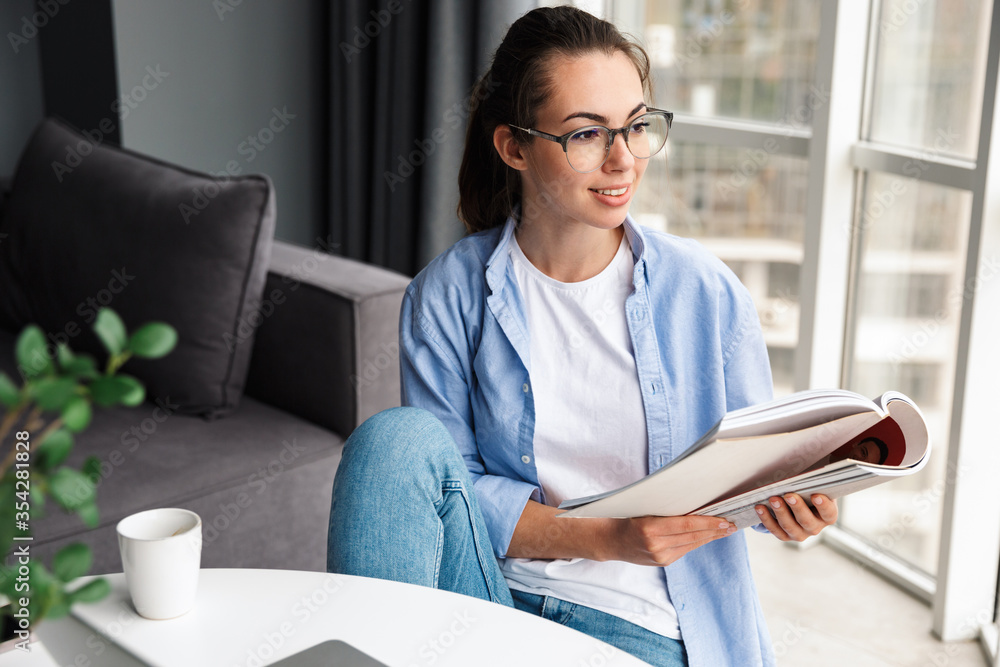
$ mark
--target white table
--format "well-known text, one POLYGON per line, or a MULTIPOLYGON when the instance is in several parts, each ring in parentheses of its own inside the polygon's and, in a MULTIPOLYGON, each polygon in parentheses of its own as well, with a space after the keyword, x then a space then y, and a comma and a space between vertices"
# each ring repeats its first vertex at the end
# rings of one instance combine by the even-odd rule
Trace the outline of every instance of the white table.
POLYGON ((17 652, 0 655, 0 667, 11 665, 158 665, 260 667, 329 639, 341 639, 392 667, 522 665, 562 665, 580 667, 645 665, 641 661, 591 637, 538 617, 496 604, 443 591, 375 579, 301 571, 236 569, 202 569, 196 606, 190 613, 173 620, 153 621, 137 616, 130 602, 122 574, 107 575, 113 592, 99 604, 75 605, 69 619, 43 621, 37 631, 42 644, 32 656, 17 652))

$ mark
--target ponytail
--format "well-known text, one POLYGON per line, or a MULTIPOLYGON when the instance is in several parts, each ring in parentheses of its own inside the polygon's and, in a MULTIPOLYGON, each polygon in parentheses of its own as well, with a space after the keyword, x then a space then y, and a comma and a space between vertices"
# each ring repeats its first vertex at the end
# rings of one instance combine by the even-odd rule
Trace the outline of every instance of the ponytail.
POLYGON ((473 89, 467 133, 462 162, 459 172, 459 189, 460 193, 458 215, 470 233, 502 225, 513 210, 516 203, 520 198, 520 175, 504 162, 493 145, 493 132, 498 123, 489 123, 484 119, 488 115, 483 109, 491 93, 492 81, 489 71, 477 83, 473 89))

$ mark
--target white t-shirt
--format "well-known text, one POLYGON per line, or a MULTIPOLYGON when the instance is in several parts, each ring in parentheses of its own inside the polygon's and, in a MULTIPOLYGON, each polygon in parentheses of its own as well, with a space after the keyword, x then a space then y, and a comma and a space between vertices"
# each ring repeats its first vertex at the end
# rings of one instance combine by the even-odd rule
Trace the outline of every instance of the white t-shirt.
MULTIPOLYGON (((555 507, 564 500, 614 489, 647 475, 648 446, 645 416, 633 351, 625 314, 625 300, 632 290, 633 260, 625 234, 612 262, 596 276, 580 282, 564 283, 548 277, 528 261, 513 237, 510 247, 511 259, 526 308, 530 337, 530 365, 536 417, 533 444, 536 468, 545 503, 555 507)), ((551 560, 506 558, 501 566, 510 588, 539 595, 549 595, 611 614, 675 640, 681 637, 675 609, 668 598, 662 568, 613 561, 601 562, 584 559, 561 559, 551 560)))

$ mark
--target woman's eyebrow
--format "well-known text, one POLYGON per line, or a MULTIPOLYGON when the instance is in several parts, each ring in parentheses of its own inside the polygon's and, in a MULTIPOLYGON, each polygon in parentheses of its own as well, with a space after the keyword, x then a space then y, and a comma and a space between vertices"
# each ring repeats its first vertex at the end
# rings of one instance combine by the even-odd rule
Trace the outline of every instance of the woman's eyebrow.
MULTIPOLYGON (((565 122, 574 118, 583 118, 606 125, 609 123, 609 119, 602 115, 589 112, 576 112, 566 117, 563 122, 565 122)), ((627 114, 627 118, 634 115, 644 107, 646 106, 645 102, 640 102, 634 109, 627 114)))

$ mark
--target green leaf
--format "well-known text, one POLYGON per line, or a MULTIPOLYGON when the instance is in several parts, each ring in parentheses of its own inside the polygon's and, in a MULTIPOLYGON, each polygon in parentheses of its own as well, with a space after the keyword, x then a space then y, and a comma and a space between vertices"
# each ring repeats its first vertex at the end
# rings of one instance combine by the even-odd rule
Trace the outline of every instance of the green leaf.
POLYGON ((29 325, 20 334, 15 345, 15 351, 17 362, 27 377, 34 377, 51 372, 53 368, 51 358, 48 351, 44 334, 37 325, 29 325))
POLYGON ((77 385, 76 380, 72 378, 44 377, 32 383, 32 394, 38 406, 44 411, 62 411, 70 399, 74 397, 77 385))
POLYGON ((65 366, 73 361, 75 355, 73 353, 70 347, 65 343, 61 342, 57 344, 57 353, 56 357, 60 366, 65 368, 65 366))
POLYGON ((143 385, 136 377, 120 374, 115 378, 129 388, 121 401, 125 406, 134 407, 140 405, 145 401, 145 389, 143 385))
POLYGON ((99 520, 99 512, 96 503, 92 502, 77 509, 77 513, 85 525, 90 528, 94 528, 97 527, 99 520))
POLYGON ((120 404, 131 406, 140 405, 145 398, 145 391, 143 386, 136 378, 126 375, 117 375, 115 376, 104 376, 94 381, 89 388, 94 402, 100 406, 110 406, 120 404))
POLYGON ((175 329, 168 324, 157 322, 151 322, 142 326, 131 335, 128 344, 128 348, 136 357, 151 358, 159 358, 165 356, 176 346, 178 335, 175 329))
POLYGON ((91 397, 96 405, 103 407, 107 407, 119 404, 124 393, 124 389, 113 376, 105 376, 95 379, 89 386, 89 390, 91 397))
POLYGON ((47 472, 59 465, 65 460, 73 448, 74 440, 71 434, 66 429, 58 429, 48 435, 36 450, 36 465, 43 472, 47 472))
POLYGON ((84 603, 91 603, 99 601, 108 595, 112 589, 109 584, 104 578, 91 581, 69 593, 68 597, 71 604, 79 602, 84 603))
POLYGON ((46 496, 40 484, 33 484, 30 489, 30 494, 31 508, 30 512, 32 518, 38 518, 42 516, 44 511, 46 496))
POLYGON ((53 592, 49 605, 44 612, 44 617, 52 619, 62 618, 68 615, 70 608, 70 602, 64 591, 57 584, 51 587, 53 592))
POLYGON ((113 310, 106 308, 100 308, 93 329, 111 355, 118 355, 123 351, 127 342, 127 334, 125 326, 122 320, 113 310))
POLYGON ((66 374, 80 378, 95 379, 100 376, 95 360, 88 355, 79 355, 61 366, 66 374))
POLYGON ((95 497, 95 486, 91 479, 79 471, 63 466, 52 474, 49 481, 49 492, 53 499, 63 508, 70 511, 75 511, 93 502, 95 497))
POLYGON ((31 593, 28 607, 31 626, 35 628, 44 617, 56 617, 59 612, 65 605, 65 598, 63 594, 61 585, 38 560, 32 558, 28 564, 29 574, 29 584, 31 593))
POLYGON ((92 565, 93 561, 93 556, 89 547, 80 543, 73 543, 60 550, 54 557, 52 563, 53 574, 62 581, 67 583, 87 573, 92 565))
POLYGON ((92 416, 92 410, 89 401, 85 398, 79 396, 75 396, 68 401, 64 407, 61 415, 66 428, 73 433, 78 433, 84 430, 90 423, 92 416))
POLYGON ((101 462, 96 456, 89 456, 84 462, 81 468, 81 472, 96 483, 102 477, 101 462))
POLYGON ((7 374, 0 372, 0 402, 9 408, 16 406, 20 400, 20 391, 7 374))

